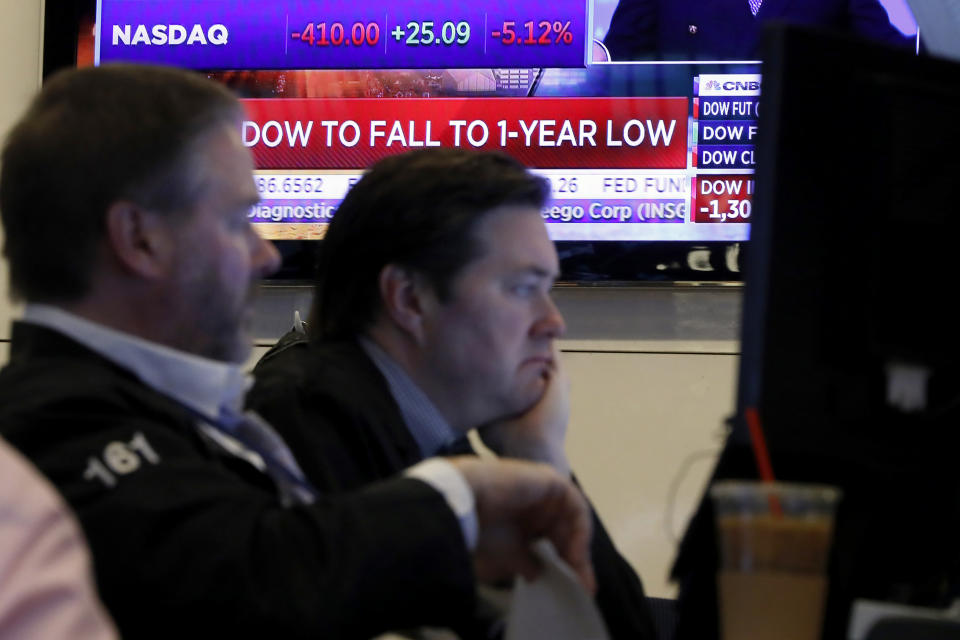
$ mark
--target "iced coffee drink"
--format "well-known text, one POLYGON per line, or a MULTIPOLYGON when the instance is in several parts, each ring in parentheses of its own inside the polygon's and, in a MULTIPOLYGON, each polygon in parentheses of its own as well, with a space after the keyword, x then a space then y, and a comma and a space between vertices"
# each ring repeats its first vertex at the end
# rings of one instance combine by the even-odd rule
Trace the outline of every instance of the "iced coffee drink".
POLYGON ((718 482, 710 489, 716 512, 721 565, 718 575, 719 608, 723 640, 819 640, 827 587, 826 568, 832 535, 834 510, 839 493, 832 487, 743 481, 718 482))

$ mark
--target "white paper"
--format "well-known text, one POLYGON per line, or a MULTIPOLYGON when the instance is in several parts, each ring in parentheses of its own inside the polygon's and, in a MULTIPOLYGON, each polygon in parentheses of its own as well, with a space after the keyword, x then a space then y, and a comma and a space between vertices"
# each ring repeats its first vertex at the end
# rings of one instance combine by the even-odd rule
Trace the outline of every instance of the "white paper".
POLYGON ((557 554, 551 543, 546 540, 540 540, 534 546, 534 551, 543 564, 543 571, 532 583, 518 577, 514 590, 504 640, 535 640, 548 638, 552 640, 609 640, 609 636, 593 599, 582 586, 573 571, 557 554))

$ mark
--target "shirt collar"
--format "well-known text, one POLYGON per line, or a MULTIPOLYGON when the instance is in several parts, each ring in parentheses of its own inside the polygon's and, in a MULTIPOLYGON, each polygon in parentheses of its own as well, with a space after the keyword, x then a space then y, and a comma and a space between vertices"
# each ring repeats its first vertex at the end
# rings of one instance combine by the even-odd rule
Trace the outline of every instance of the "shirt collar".
POLYGON ((53 306, 38 304, 27 304, 24 311, 23 321, 55 330, 66 335, 134 374, 145 384, 197 411, 203 416, 214 419, 225 409, 238 412, 242 410, 244 395, 252 383, 252 377, 244 373, 240 365, 213 360, 178 350, 100 325, 53 306))
POLYGON ((399 408, 405 424, 417 443, 423 456, 428 457, 434 456, 444 447, 456 440, 460 436, 452 428, 423 390, 414 382, 401 365, 372 340, 362 337, 358 339, 361 346, 387 381, 391 393, 399 408))

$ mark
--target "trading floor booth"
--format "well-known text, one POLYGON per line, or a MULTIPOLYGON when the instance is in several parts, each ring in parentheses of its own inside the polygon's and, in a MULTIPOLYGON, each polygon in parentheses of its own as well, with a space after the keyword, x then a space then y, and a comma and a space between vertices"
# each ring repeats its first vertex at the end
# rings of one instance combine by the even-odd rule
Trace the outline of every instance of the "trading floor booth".
MULTIPOLYGON (((960 220, 950 189, 958 180, 960 136, 960 65, 809 30, 782 28, 768 33, 761 112, 755 211, 747 261, 737 406, 727 443, 712 479, 759 477, 744 416, 749 407, 759 411, 776 479, 837 485, 843 492, 836 519, 823 638, 846 639, 851 605, 858 598, 943 608, 960 595, 960 363, 960 341, 952 314, 960 220)), ((712 508, 706 493, 680 547, 672 576, 680 583, 678 639, 716 637, 716 550, 712 508)))
MULTIPOLYGON (((844 638, 851 603, 855 596, 941 607, 958 595, 960 504, 956 460, 960 442, 960 351, 950 312, 958 238, 952 187, 960 170, 960 70, 953 64, 809 31, 785 29, 773 33, 762 70, 756 61, 580 61, 570 66, 535 61, 522 51, 588 50, 600 7, 617 3, 596 1, 577 4, 582 22, 549 21, 549 47, 540 32, 513 41, 510 63, 484 62, 475 69, 457 68, 443 53, 465 36, 463 16, 439 22, 433 57, 411 72, 389 59, 364 68, 315 63, 315 68, 193 66, 236 90, 252 110, 261 109, 260 125, 301 114, 305 120, 368 116, 370 131, 381 109, 413 108, 411 121, 468 119, 453 106, 488 124, 490 145, 512 150, 528 137, 507 115, 526 124, 561 116, 618 125, 640 147, 636 113, 670 140, 641 157, 616 137, 595 136, 602 149, 527 143, 525 162, 554 180, 554 203, 544 216, 561 257, 564 284, 556 292, 570 329, 561 345, 588 403, 571 425, 570 449, 580 477, 621 548, 655 595, 671 595, 655 571, 674 551, 658 530, 661 515, 675 506, 658 488, 708 443, 715 425, 695 406, 729 409, 727 388, 734 359, 740 273, 745 281, 737 400, 728 441, 711 479, 758 476, 742 417, 747 406, 759 409, 778 479, 835 483, 845 491, 837 520, 825 638, 844 638), (736 105, 748 108, 730 116, 707 108, 736 105), (596 457, 596 473, 577 462, 596 457)), ((308 306, 312 256, 331 209, 371 159, 350 146, 347 155, 275 155, 259 127, 257 179, 266 209, 251 211, 259 228, 280 244, 285 268, 263 290, 269 313, 258 313, 262 349, 289 327, 294 309, 308 306), (270 216, 310 209, 319 218, 288 220, 270 216), (317 178, 332 192, 316 192, 317 178)), ((715 549, 711 505, 704 498, 686 532, 673 571, 680 597, 678 638, 706 639, 716 636, 715 549)), ((94 33, 96 6, 159 7, 166 3, 72 1, 45 3, 44 73, 100 58, 94 33)), ((308 20, 281 28, 283 49, 318 58, 327 50, 303 36, 308 20)), ((472 25, 475 46, 505 47, 503 33, 482 32, 479 18, 472 25)), ((233 3, 222 19, 259 7, 273 14, 282 3, 233 3)), ((429 17, 419 3, 407 3, 417 18, 429 17)), ((532 12, 546 11, 548 3, 525 3, 532 12)), ((561 141, 560 125, 545 141, 561 141)), ((311 3, 288 3, 306 12, 311 3)))

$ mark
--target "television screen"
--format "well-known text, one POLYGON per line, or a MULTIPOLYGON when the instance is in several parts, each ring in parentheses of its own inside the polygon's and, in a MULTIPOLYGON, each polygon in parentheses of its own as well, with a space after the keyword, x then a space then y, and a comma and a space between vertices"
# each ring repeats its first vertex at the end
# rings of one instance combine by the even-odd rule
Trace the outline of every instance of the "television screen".
MULTIPOLYGON (((550 180, 554 195, 542 214, 560 257, 563 282, 739 281, 740 253, 749 235, 755 167, 754 146, 761 81, 754 40, 761 20, 778 18, 775 2, 753 14, 748 0, 739 3, 746 30, 697 7, 690 12, 679 45, 667 38, 677 7, 656 9, 658 3, 624 0, 555 0, 551 3, 487 1, 470 6, 446 2, 250 2, 142 0, 79 0, 70 14, 69 3, 48 3, 44 68, 115 61, 164 63, 195 69, 235 89, 249 112, 241 133, 255 156, 261 201, 249 214, 262 235, 276 241, 285 259, 278 280, 309 280, 314 251, 344 194, 372 162, 388 154, 439 145, 507 152, 550 180), (75 33, 73 51, 63 44, 75 33), (728 35, 715 42, 721 27, 728 35)), ((906 40, 877 3, 888 32, 906 40)), ((902 0, 884 0, 895 9, 902 0)))

